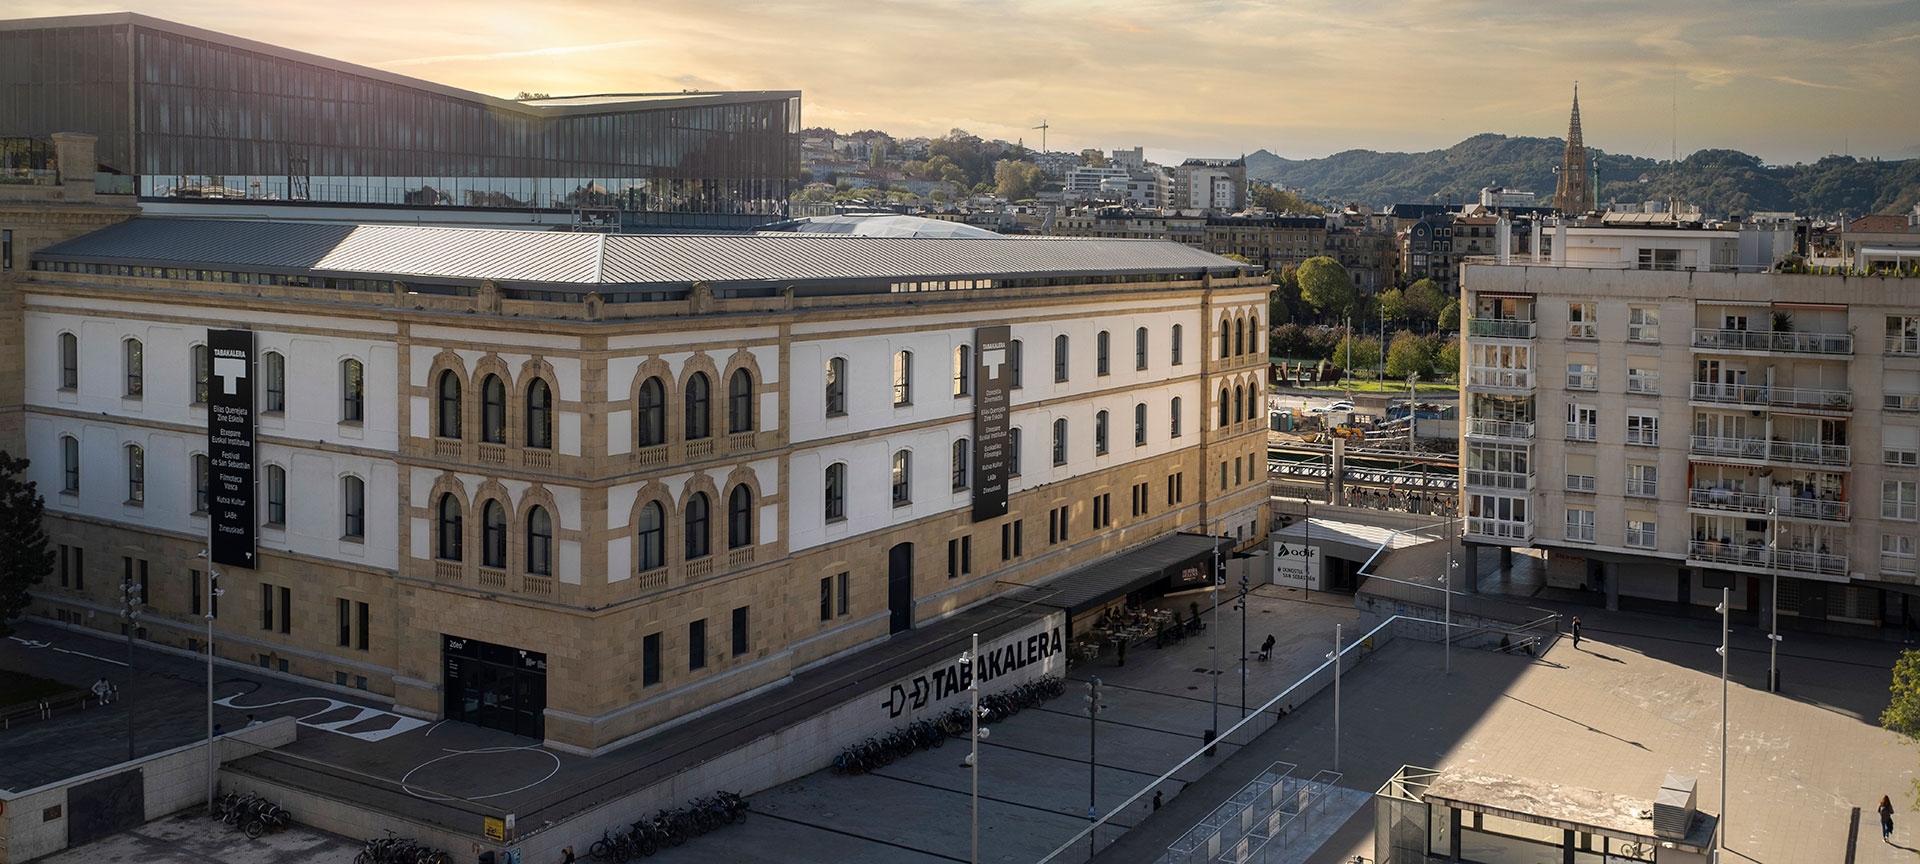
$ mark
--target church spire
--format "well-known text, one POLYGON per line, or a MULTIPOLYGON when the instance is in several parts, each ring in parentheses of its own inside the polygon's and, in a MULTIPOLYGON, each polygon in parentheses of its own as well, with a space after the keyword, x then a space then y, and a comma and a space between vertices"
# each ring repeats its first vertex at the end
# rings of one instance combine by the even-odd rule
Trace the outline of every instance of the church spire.
POLYGON ((1558 181, 1554 206, 1564 214, 1574 215, 1588 213, 1594 208, 1594 191, 1590 186, 1590 161, 1584 146, 1578 100, 1578 85, 1576 80, 1568 135, 1562 165, 1556 170, 1558 181))

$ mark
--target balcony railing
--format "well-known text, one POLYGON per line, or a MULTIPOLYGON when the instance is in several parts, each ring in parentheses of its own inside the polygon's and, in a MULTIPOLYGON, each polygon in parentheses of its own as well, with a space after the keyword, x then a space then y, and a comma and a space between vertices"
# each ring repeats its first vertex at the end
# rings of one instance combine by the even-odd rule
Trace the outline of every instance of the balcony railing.
POLYGON ((1890 334, 1885 337, 1885 354, 1892 356, 1920 356, 1920 336, 1900 334, 1890 334))
POLYGON ((1574 492, 1593 493, 1597 487, 1597 480, 1593 474, 1565 474, 1565 491, 1574 492))
POLYGON ((1849 502, 1844 501, 1810 498, 1797 498, 1782 494, 1773 497, 1773 511, 1779 515, 1788 517, 1841 522, 1848 521, 1850 514, 1849 502))
POLYGON ((1467 533, 1476 536, 1525 541, 1532 539, 1532 526, 1530 522, 1503 520, 1486 518, 1468 517, 1467 522, 1467 533))
POLYGON ((1852 409, 1852 395, 1851 390, 1841 389, 1775 387, 1767 385, 1743 385, 1706 381, 1693 381, 1691 387, 1691 399, 1695 401, 1740 405, 1754 408, 1781 407, 1847 411, 1852 409))
POLYGON ((1625 443, 1629 445, 1658 447, 1658 429, 1636 428, 1627 428, 1626 433, 1625 443))
POLYGON ((1766 495, 1724 488, 1694 488, 1689 490, 1689 506, 1701 508, 1733 512, 1764 514, 1770 512, 1771 498, 1766 495))
POLYGON ((1652 529, 1637 529, 1629 527, 1624 532, 1624 545, 1635 548, 1652 549, 1657 548, 1657 531, 1652 529))
POLYGON ((1906 575, 1912 575, 1916 573, 1916 557, 1912 555, 1902 555, 1882 552, 1880 556, 1880 569, 1882 573, 1906 575))
POLYGON ((1566 539, 1570 541, 1591 543, 1595 541, 1595 526, 1591 524, 1568 523, 1566 527, 1566 539))
POLYGON ((1628 496, 1653 498, 1657 496, 1657 480, 1637 478, 1629 474, 1626 480, 1624 494, 1628 496))
POLYGON ((1530 320, 1484 318, 1469 318, 1468 323, 1468 336, 1477 337, 1532 339, 1535 335, 1535 322, 1530 320))
POLYGON ((1576 321, 1567 323, 1567 339, 1582 340, 1597 340, 1597 323, 1588 321, 1576 321))
POLYGON ((1496 471, 1486 471, 1469 469, 1466 473, 1468 486, 1509 490, 1530 490, 1533 483, 1533 475, 1496 471))
POLYGON ((1468 437, 1483 437, 1527 440, 1532 438, 1534 433, 1534 424, 1530 422, 1473 418, 1468 418, 1468 437))
POLYGON ((1571 390, 1583 390, 1588 391, 1597 390, 1597 372, 1592 371, 1582 372, 1568 371, 1566 387, 1571 390))
POLYGON ((1688 553, 1690 559, 1721 564, 1832 576, 1845 576, 1848 572, 1848 556, 1814 551, 1782 550, 1760 543, 1743 544, 1708 540, 1694 540, 1689 542, 1688 553))
POLYGON ((1808 442, 1776 441, 1770 443, 1767 459, 1771 461, 1824 466, 1844 466, 1850 464, 1850 447, 1843 445, 1808 442))
POLYGON ((1566 440, 1592 442, 1597 440, 1597 424, 1569 422, 1566 425, 1566 440))
POLYGON ((1531 370, 1490 367, 1469 367, 1468 386, 1494 387, 1512 389, 1530 389, 1534 386, 1531 370))
POLYGON ((1658 375, 1630 375, 1627 381, 1626 391, 1631 394, 1648 395, 1659 395, 1658 375))
POLYGON ((1757 460, 1765 460, 1767 453, 1767 440, 1761 439, 1692 435, 1690 441, 1690 454, 1696 456, 1723 458, 1739 458, 1757 460))
POLYGON ((1920 411, 1920 395, 1885 393, 1883 397, 1883 410, 1908 412, 1920 411))
POLYGON ((1813 551, 1777 550, 1775 554, 1775 562, 1778 569, 1792 572, 1809 573, 1833 576, 1847 576, 1849 569, 1848 557, 1844 555, 1837 555, 1813 551))
POLYGON ((1850 355, 1853 351, 1853 336, 1844 333, 1788 332, 1695 328, 1693 332, 1693 348, 1709 350, 1737 350, 1828 355, 1850 355))

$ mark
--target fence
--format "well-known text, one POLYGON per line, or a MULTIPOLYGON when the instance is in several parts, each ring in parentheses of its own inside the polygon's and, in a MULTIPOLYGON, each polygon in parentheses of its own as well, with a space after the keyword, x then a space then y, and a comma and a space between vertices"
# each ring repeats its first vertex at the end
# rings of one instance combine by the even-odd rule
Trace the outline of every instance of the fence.
POLYGON ((1158 864, 1203 864, 1217 860, 1240 862, 1252 861, 1277 842, 1282 847, 1304 834, 1315 822, 1325 818, 1345 818, 1347 814, 1327 815, 1326 805, 1343 774, 1322 770, 1306 780, 1291 775, 1297 766, 1277 761, 1169 847, 1158 864))

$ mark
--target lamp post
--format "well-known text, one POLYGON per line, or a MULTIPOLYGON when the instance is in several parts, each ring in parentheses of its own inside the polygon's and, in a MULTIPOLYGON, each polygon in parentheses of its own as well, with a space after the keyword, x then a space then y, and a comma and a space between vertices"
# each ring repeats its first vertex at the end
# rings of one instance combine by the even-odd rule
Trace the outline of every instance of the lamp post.
MULTIPOLYGON (((122 585, 123 605, 121 616, 125 626, 128 678, 127 699, 131 694, 136 674, 134 664, 134 646, 137 621, 141 616, 139 608, 144 602, 139 585, 134 582, 130 565, 122 585)), ((129 763, 135 758, 135 718, 130 706, 122 706, 127 716, 127 742, 129 763)))
POLYGON ((978 677, 970 665, 978 654, 978 633, 972 636, 971 648, 960 660, 961 667, 967 670, 970 697, 971 749, 967 762, 971 772, 971 863, 979 863, 978 824, 978 756, 981 737, 979 723, 980 718, 978 677))
POLYGON ((1093 858, 1096 852, 1097 806, 1096 802, 1097 780, 1097 722, 1098 716, 1105 706, 1100 701, 1103 694, 1103 684, 1097 676, 1089 679, 1086 712, 1090 719, 1089 756, 1089 798, 1088 817, 1090 822, 1089 835, 1089 861, 1093 858))
MULTIPOLYGON (((1217 526, 1213 526, 1213 567, 1211 576, 1213 599, 1213 622, 1210 652, 1210 677, 1212 681, 1212 719, 1206 735, 1207 743, 1212 744, 1219 728, 1218 719, 1219 696, 1218 689, 1218 664, 1217 660, 1219 623, 1218 613, 1219 589, 1224 583, 1224 575, 1222 571, 1220 559, 1220 539, 1217 526)), ((1214 748, 1209 746, 1209 756, 1214 754, 1214 748)))
POLYGON ((1335 684, 1334 711, 1334 755, 1333 764, 1335 772, 1339 770, 1340 741, 1340 699, 1342 624, 1336 624, 1336 634, 1334 651, 1326 656, 1333 661, 1335 684))
POLYGON ((1458 565, 1454 560, 1450 550, 1447 554, 1445 570, 1442 577, 1444 598, 1444 616, 1443 627, 1445 658, 1445 668, 1446 674, 1450 675, 1451 667, 1451 576, 1458 565))
POLYGON ((216 802, 217 757, 214 746, 214 646, 213 640, 215 613, 215 604, 224 591, 217 587, 217 572, 213 570, 210 549, 201 553, 200 557, 206 559, 208 563, 204 615, 206 630, 206 671, 207 711, 206 717, 207 757, 207 806, 209 814, 213 813, 216 802))
POLYGON ((1239 582, 1239 586, 1237 607, 1241 617, 1240 690, 1240 719, 1246 718, 1246 695, 1248 679, 1247 656, 1247 600, 1249 592, 1249 581, 1244 567, 1239 582))
POLYGON ((1728 711, 1727 701, 1728 689, 1728 650, 1730 603, 1729 587, 1722 587, 1722 600, 1717 610, 1722 614, 1722 642, 1717 650, 1722 660, 1722 714, 1720 760, 1721 766, 1719 832, 1722 839, 1720 846, 1725 845, 1726 829, 1728 711))

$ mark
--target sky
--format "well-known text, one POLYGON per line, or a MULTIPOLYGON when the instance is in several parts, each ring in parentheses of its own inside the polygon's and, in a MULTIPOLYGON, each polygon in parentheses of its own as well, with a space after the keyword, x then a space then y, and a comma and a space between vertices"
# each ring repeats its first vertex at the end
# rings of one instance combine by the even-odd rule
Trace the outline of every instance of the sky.
POLYGON ((1661 158, 1705 148, 1739 149, 1780 165, 1836 153, 1896 159, 1920 155, 1920 0, 1109 0, 645 0, 438 0, 287 2, 272 0, 0 0, 0 18, 130 10, 494 95, 710 90, 801 89, 804 124, 934 137, 954 128, 1038 147, 1044 120, 1050 150, 1143 146, 1159 162, 1187 156, 1232 156, 1263 148, 1288 158, 1312 158, 1347 149, 1424 150, 1446 147, 1476 133, 1564 137, 1573 87, 1578 80, 1586 143, 1606 151, 1661 158))

